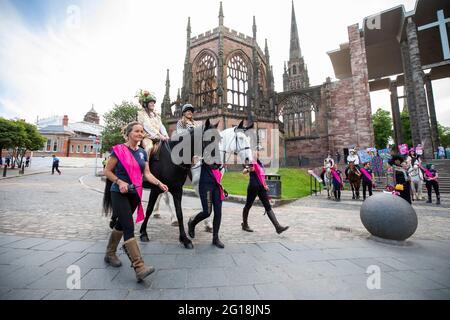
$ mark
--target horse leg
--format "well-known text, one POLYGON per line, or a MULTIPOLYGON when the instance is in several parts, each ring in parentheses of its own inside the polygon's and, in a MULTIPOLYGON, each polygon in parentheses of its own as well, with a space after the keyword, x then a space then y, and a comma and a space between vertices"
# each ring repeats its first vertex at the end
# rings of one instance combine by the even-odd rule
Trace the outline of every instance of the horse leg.
POLYGON ((356 187, 356 199, 359 200, 360 198, 360 191, 359 193, 361 185, 361 180, 359 180, 356 187))
POLYGON ((179 241, 183 244, 185 248, 189 249, 193 249, 193 245, 192 242, 187 236, 185 232, 183 220, 183 216, 181 204, 182 198, 182 189, 172 191, 173 198, 178 222, 179 232, 180 233, 179 237, 179 241))
POLYGON ((352 192, 352 199, 354 200, 356 198, 355 195, 355 187, 353 183, 351 182, 350 184, 352 192))
POLYGON ((146 211, 146 215, 144 221, 141 226, 140 231, 140 240, 143 242, 148 242, 149 238, 147 232, 147 227, 148 221, 153 211, 156 201, 157 200, 160 193, 159 189, 151 189, 148 204, 146 211))

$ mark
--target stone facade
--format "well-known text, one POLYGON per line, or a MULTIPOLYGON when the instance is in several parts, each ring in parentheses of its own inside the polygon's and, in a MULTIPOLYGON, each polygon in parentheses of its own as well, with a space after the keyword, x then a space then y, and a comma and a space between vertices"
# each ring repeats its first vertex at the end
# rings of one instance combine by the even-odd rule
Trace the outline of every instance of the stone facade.
POLYGON ((273 157, 280 160, 281 164, 297 166, 299 158, 307 158, 315 162, 321 162, 329 150, 343 154, 351 147, 356 146, 363 148, 372 147, 374 143, 366 56, 363 38, 357 24, 349 27, 349 47, 351 54, 351 77, 333 83, 329 79, 321 85, 312 87, 309 83, 308 71, 301 51, 294 8, 292 6, 291 39, 289 61, 283 77, 284 92, 278 93, 274 92, 274 82, 267 41, 263 53, 256 41, 257 25, 253 18, 253 36, 251 37, 225 27, 223 23, 223 10, 221 4, 219 12, 219 27, 195 37, 191 37, 191 27, 189 18, 187 29, 187 45, 183 76, 183 89, 175 102, 170 102, 169 91, 170 82, 168 76, 166 82, 166 93, 162 107, 162 111, 170 135, 176 128, 176 123, 181 117, 181 106, 189 101, 196 108, 195 119, 203 121, 208 118, 214 123, 220 120, 219 129, 224 129, 236 125, 242 120, 255 123, 255 129, 258 129, 258 138, 266 151, 272 150, 271 134, 273 130, 279 131, 278 146, 273 157), (245 91, 239 91, 239 103, 235 102, 235 86, 232 75, 246 73, 244 81, 238 83, 238 88, 243 85, 245 91), (234 70, 233 66, 240 63, 239 70, 234 70), (175 111, 170 110, 175 104, 175 111))

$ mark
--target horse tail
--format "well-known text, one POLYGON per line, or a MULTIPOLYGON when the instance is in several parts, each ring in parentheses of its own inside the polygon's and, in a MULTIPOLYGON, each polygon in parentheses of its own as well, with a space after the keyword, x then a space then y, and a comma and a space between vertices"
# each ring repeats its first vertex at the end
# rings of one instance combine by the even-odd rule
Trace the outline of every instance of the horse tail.
POLYGON ((108 179, 107 178, 105 185, 103 200, 103 211, 105 214, 105 216, 109 216, 109 215, 112 211, 112 206, 111 193, 110 188, 111 190, 112 182, 108 179))

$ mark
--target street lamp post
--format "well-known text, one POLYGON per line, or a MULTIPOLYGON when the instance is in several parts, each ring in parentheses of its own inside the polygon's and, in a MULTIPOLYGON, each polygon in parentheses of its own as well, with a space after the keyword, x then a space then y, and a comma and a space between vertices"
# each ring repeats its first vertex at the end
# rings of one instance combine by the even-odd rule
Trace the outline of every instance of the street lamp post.
POLYGON ((100 141, 98 136, 90 136, 90 137, 92 140, 94 148, 95 156, 94 174, 95 177, 97 173, 97 162, 98 150, 100 145, 100 141))

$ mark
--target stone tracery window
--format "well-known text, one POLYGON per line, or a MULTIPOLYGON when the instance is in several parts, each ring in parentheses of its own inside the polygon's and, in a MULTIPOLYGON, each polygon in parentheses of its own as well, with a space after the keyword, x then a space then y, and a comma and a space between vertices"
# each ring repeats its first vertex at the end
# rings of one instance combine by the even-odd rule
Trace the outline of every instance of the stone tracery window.
POLYGON ((195 84, 195 105, 200 108, 204 106, 211 106, 217 103, 217 61, 211 54, 205 53, 198 61, 196 66, 194 78, 195 84))
POLYGON ((235 54, 229 61, 227 65, 227 100, 228 108, 238 107, 236 108, 240 111, 243 111, 247 106, 247 97, 249 78, 249 72, 248 67, 241 55, 235 54))
POLYGON ((293 95, 280 102, 280 113, 282 114, 284 127, 287 137, 308 137, 313 136, 317 133, 316 118, 317 109, 312 99, 306 95, 293 95))

